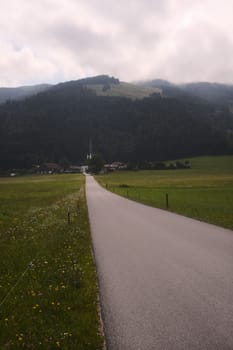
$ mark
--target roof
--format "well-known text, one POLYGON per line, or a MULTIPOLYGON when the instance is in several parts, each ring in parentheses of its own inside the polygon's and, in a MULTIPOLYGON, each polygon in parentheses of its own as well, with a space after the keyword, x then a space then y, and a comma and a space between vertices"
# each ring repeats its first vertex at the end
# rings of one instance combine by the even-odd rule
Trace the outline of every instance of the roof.
POLYGON ((43 166, 47 167, 49 169, 61 169, 61 166, 59 164, 55 163, 44 163, 43 166))

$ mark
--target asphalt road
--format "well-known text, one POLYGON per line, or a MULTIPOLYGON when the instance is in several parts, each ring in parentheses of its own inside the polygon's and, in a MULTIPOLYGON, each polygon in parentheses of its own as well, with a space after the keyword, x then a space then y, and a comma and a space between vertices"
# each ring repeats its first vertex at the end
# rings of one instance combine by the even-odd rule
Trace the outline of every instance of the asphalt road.
POLYGON ((233 231, 228 230, 136 203, 113 194, 100 187, 91 176, 87 176, 87 196, 94 250, 99 280, 102 310, 107 346, 108 350, 216 350, 233 350, 233 231))

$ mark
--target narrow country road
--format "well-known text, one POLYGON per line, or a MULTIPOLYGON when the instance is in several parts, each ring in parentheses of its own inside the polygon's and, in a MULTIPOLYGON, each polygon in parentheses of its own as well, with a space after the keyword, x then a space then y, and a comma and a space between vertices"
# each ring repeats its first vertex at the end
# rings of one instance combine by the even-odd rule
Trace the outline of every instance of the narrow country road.
POLYGON ((87 197, 95 257, 99 279, 102 310, 108 350, 233 350, 233 231, 228 230, 136 203, 113 194, 100 187, 91 176, 86 176, 87 197))

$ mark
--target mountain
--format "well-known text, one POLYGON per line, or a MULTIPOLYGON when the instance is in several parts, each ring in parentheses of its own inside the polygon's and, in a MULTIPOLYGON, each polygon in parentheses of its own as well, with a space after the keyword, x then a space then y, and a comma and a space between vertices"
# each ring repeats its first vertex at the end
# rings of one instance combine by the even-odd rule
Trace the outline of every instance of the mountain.
POLYGON ((191 97, 192 96, 188 93, 178 85, 172 83, 166 80, 160 79, 153 79, 155 80, 141 81, 137 82, 138 85, 142 87, 149 88, 156 88, 160 89, 162 96, 165 97, 185 98, 191 97))
POLYGON ((180 85, 181 89, 193 95, 204 99, 210 102, 215 104, 226 105, 230 106, 233 105, 233 85, 220 84, 216 83, 201 82, 199 83, 192 83, 180 85))
POLYGON ((163 97, 170 97, 191 99, 194 98, 203 100, 214 105, 218 108, 220 108, 224 106, 229 108, 230 111, 233 112, 233 85, 221 84, 217 83, 201 82, 181 84, 175 84, 159 79, 152 80, 139 82, 138 83, 139 86, 148 87, 156 87, 161 89, 163 97))
MULTIPOLYGON (((139 99, 150 96, 152 94, 161 94, 161 89, 154 87, 146 87, 140 86, 136 84, 132 84, 125 82, 121 82, 116 78, 105 75, 99 75, 101 76, 90 77, 74 81, 57 84, 59 86, 67 86, 69 90, 71 86, 83 86, 95 92, 99 96, 116 96, 125 97, 133 99, 139 99)), ((21 100, 47 90, 53 86, 49 84, 39 84, 41 85, 25 86, 13 88, 0 87, 0 104, 1 104, 9 100, 21 100)))
POLYGON ((0 105, 0 166, 1 170, 16 168, 28 168, 43 161, 58 162, 62 159, 66 159, 72 163, 79 163, 84 161, 88 152, 89 138, 92 137, 93 151, 102 153, 106 161, 129 161, 133 162, 156 161, 210 154, 225 154, 233 152, 233 116, 225 106, 221 111, 217 111, 214 105, 201 99, 165 97, 153 89, 154 93, 147 93, 147 97, 142 97, 139 93, 136 85, 123 83, 112 77, 101 76, 58 84, 42 92, 23 100, 13 101, 0 105), (110 95, 117 90, 122 92, 122 96, 110 95), (135 90, 139 94, 141 98, 136 98, 135 90))
POLYGON ((41 84, 39 85, 30 86, 26 86, 18 87, 14 88, 0 87, 0 104, 5 102, 8 100, 16 100, 23 99, 27 97, 31 96, 43 91, 47 90, 52 85, 46 84, 41 84))
POLYGON ((72 87, 78 86, 82 86, 93 91, 97 96, 108 96, 123 97, 133 99, 140 99, 148 97, 152 94, 158 94, 158 97, 161 93, 161 89, 156 87, 145 87, 134 84, 119 81, 119 79, 105 75, 101 75, 99 76, 86 78, 75 81, 63 83, 57 86, 61 86, 70 88, 72 83, 72 87))

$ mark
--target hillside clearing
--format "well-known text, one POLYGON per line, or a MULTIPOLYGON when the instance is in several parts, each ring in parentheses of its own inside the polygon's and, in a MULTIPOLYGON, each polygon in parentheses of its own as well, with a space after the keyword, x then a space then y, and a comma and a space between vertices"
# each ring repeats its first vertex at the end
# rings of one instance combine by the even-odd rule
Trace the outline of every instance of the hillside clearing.
POLYGON ((162 91, 158 88, 149 87, 145 87, 128 83, 124 82, 119 83, 121 84, 109 84, 108 88, 105 88, 104 85, 99 84, 93 85, 86 85, 86 87, 94 91, 95 91, 98 96, 113 96, 129 98, 134 100, 135 99, 142 99, 149 96, 154 93, 160 94, 161 92, 162 91))

